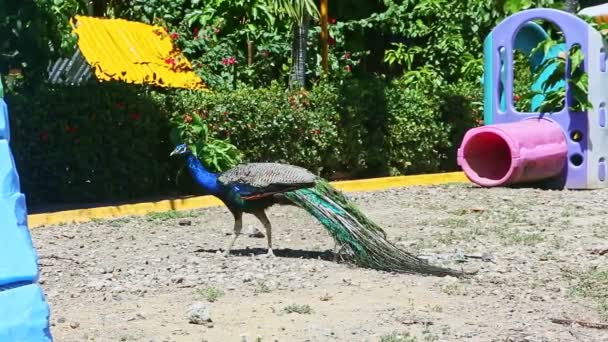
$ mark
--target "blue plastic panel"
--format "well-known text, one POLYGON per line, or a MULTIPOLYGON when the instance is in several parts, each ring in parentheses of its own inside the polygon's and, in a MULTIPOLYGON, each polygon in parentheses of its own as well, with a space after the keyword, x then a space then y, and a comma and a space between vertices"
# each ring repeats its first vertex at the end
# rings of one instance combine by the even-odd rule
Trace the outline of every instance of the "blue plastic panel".
POLYGON ((52 341, 48 323, 49 312, 49 308, 45 301, 41 290, 36 284, 31 284, 0 292, 0 342, 15 342, 19 341, 28 342, 41 342, 52 341))
POLYGON ((0 140, 0 197, 9 196, 16 193, 20 193, 20 186, 19 179, 14 163, 8 142, 7 140, 0 140))
POLYGON ((36 281, 38 272, 36 256, 26 224, 25 207, 25 200, 23 195, 18 193, 10 197, 0 198, 0 216, 2 220, 0 224, 0 286, 17 282, 25 281, 30 282, 36 281))
POLYGON ((6 104, 3 100, 1 101, 0 102, 0 139, 3 139, 10 140, 10 131, 8 113, 6 104))
POLYGON ((37 258, 27 226, 27 209, 24 195, 20 191, 19 178, 9 144, 9 127, 7 107, 4 100, 0 99, 0 342, 33 341, 52 341, 49 326, 49 320, 50 312, 41 289, 37 284, 38 274, 37 258))

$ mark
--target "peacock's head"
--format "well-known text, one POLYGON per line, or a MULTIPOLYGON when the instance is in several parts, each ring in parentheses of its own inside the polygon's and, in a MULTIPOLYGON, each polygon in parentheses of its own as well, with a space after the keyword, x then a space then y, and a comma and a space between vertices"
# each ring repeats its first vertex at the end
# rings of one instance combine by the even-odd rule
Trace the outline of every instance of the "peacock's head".
POLYGON ((174 150, 170 153, 170 156, 178 155, 182 155, 187 153, 190 152, 190 151, 187 145, 185 144, 179 144, 181 145, 177 145, 174 150))

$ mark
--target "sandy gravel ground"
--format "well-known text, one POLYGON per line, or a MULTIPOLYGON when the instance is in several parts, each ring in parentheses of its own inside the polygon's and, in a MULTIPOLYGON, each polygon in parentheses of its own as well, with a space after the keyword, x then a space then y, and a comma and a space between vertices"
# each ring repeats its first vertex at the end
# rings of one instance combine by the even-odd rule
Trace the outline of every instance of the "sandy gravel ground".
POLYGON ((331 261, 332 241, 321 225, 300 208, 275 207, 270 210, 276 258, 262 258, 267 242, 254 231, 262 226, 251 216, 245 216, 245 226, 252 236, 241 236, 235 246, 234 255, 227 259, 215 252, 223 248, 232 229, 232 216, 222 207, 185 212, 175 212, 32 229, 32 235, 40 257, 41 281, 52 310, 52 332, 57 341, 382 341, 608 341, 608 329, 552 323, 552 317, 606 323, 608 318, 608 191, 546 191, 530 189, 481 189, 463 184, 348 194, 366 214, 385 228, 390 238, 404 248, 441 265, 480 272, 466 280, 391 273, 353 267, 331 261))

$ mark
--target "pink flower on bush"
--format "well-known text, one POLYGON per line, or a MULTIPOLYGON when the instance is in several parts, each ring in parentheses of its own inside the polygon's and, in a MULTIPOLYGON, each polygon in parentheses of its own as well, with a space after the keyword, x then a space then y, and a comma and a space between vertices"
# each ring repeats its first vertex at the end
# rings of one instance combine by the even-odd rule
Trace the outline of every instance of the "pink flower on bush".
POLYGON ((44 142, 48 141, 49 139, 49 135, 48 131, 44 130, 40 132, 39 136, 41 141, 44 142))
POLYGON ((130 115, 131 120, 134 121, 138 121, 141 117, 140 113, 138 112, 131 112, 130 115))
POLYGON ((319 135, 321 133, 320 129, 314 129, 310 132, 315 135, 319 135))
POLYGON ((198 26, 197 28, 196 26, 193 30, 193 32, 194 38, 198 38, 199 30, 198 26))
POLYGON ((328 22, 333 25, 334 24, 338 23, 336 22, 338 21, 334 18, 330 17, 329 19, 328 17, 328 22))
POLYGON ((348 60, 349 58, 350 60, 352 56, 350 52, 345 52, 344 57, 344 58, 348 60))
POLYGON ((171 66, 175 66, 176 63, 175 58, 171 57, 164 60, 165 63, 171 65, 171 66))
POLYGON ((193 117, 190 115, 185 115, 184 120, 185 123, 191 123, 193 121, 193 117))
POLYGON ((232 65, 236 64, 236 58, 232 56, 230 57, 229 57, 222 59, 221 63, 226 66, 232 65))
POLYGON ((175 32, 173 32, 170 34, 170 38, 173 40, 175 40, 179 38, 179 34, 175 32))
POLYGON ((68 133, 70 133, 74 132, 74 133, 79 131, 80 130, 76 127, 73 127, 68 124, 67 123, 64 127, 64 131, 68 133))
POLYGON ((351 72, 352 70, 352 66, 348 65, 346 65, 344 69, 348 72, 351 72))
POLYGON ((336 42, 334 38, 332 37, 328 37, 328 45, 330 46, 334 46, 336 42))
POLYGON ((217 34, 216 35, 220 33, 220 29, 218 28, 214 28, 213 32, 215 33, 213 34, 217 34))

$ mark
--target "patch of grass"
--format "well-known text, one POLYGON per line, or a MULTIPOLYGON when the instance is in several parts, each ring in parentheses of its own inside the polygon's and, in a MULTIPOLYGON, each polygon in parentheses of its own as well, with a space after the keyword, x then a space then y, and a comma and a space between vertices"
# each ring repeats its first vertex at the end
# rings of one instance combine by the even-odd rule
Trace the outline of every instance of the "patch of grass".
POLYGON ((444 234, 440 234, 438 238, 437 237, 437 242, 447 245, 451 245, 452 244, 456 241, 461 240, 461 236, 458 234, 456 234, 454 230, 450 230, 449 232, 444 234))
POLYGON ((117 218, 119 219, 114 219, 109 221, 108 223, 111 227, 115 228, 119 228, 123 226, 129 222, 130 221, 129 218, 117 218))
POLYGON ((572 289, 572 294, 593 300, 596 304, 601 315, 604 319, 608 319, 608 270, 591 270, 586 272, 579 274, 578 284, 572 289))
POLYGON ((448 228, 465 228, 468 224, 469 226, 469 221, 467 218, 460 216, 456 216, 458 217, 452 217, 445 219, 444 219, 439 222, 438 221, 438 226, 442 226, 448 228))
POLYGON ((329 301, 333 299, 333 297, 327 293, 326 293, 320 297, 320 300, 323 301, 329 301))
POLYGON ((205 289, 199 289, 195 290, 196 293, 205 297, 207 301, 212 302, 214 302, 224 295, 224 292, 220 289, 213 287, 209 287, 205 289))
POLYGON ((167 221, 167 220, 183 218, 192 217, 193 215, 191 212, 187 211, 167 211, 165 212, 156 212, 148 213, 146 216, 146 220, 149 221, 167 221))
POLYGON ((254 291, 255 294, 262 293, 270 293, 272 290, 268 284, 266 282, 258 280, 256 284, 256 287, 254 291))
POLYGON ((439 305, 435 305, 430 308, 430 310, 433 312, 439 312, 437 313, 443 312, 443 308, 439 305))
POLYGON ((437 341, 439 340, 439 336, 431 331, 430 326, 427 324, 424 329, 422 333, 424 341, 432 342, 437 341))
POLYGON ((543 242, 545 238, 542 234, 538 233, 532 233, 522 232, 516 229, 514 230, 507 230, 499 231, 499 237, 503 239, 506 244, 519 245, 530 246, 534 246, 541 242, 543 242))
POLYGON ((449 212, 450 214, 458 216, 463 216, 469 213, 469 210, 467 209, 461 208, 459 209, 453 210, 449 212))
POLYGON ((604 239, 608 239, 608 231, 603 224, 598 222, 599 223, 594 223, 592 227, 593 227, 593 236, 597 238, 604 239))
POLYGON ((305 314, 311 314, 312 312, 312 308, 308 305, 302 305, 292 304, 287 306, 282 310, 288 314, 292 313, 305 314))
POLYGON ((415 342, 418 340, 413 336, 411 336, 409 332, 403 332, 405 333, 398 332, 394 332, 388 335, 381 336, 380 341, 381 342, 415 342))
POLYGON ((555 249, 561 249, 563 246, 565 242, 564 239, 558 236, 554 236, 554 237, 551 244, 554 250, 555 249))
POLYGON ((453 283, 443 284, 440 287, 441 292, 442 292, 449 295, 459 295, 464 296, 468 293, 465 287, 462 283, 458 282, 451 282, 453 283))
POLYGON ((565 209, 560 213, 561 215, 561 217, 565 217, 566 218, 570 217, 575 216, 575 212, 570 209, 565 209))

